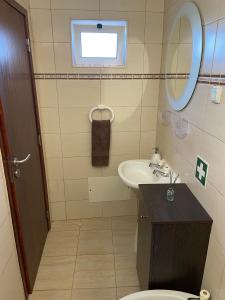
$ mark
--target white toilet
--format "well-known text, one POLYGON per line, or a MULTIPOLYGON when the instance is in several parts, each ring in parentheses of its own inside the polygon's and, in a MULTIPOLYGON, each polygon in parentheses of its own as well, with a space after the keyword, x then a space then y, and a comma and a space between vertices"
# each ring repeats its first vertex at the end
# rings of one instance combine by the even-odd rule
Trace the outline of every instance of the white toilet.
POLYGON ((120 299, 121 300, 187 300, 190 298, 197 298, 197 296, 195 295, 190 294, 176 291, 162 290, 150 290, 148 291, 138 292, 127 296, 120 299))

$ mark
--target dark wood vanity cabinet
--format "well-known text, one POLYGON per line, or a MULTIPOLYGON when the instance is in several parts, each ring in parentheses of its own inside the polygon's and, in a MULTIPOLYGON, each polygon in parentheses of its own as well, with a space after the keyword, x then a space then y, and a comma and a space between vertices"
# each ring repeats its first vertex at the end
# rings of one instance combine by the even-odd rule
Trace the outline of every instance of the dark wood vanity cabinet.
POLYGON ((175 202, 170 202, 166 200, 166 193, 168 185, 149 185, 139 185, 139 201, 138 234, 137 269, 141 289, 165 289, 176 290, 195 294, 199 294, 201 286, 212 223, 212 220, 204 209, 185 184, 177 184, 175 187, 175 202))

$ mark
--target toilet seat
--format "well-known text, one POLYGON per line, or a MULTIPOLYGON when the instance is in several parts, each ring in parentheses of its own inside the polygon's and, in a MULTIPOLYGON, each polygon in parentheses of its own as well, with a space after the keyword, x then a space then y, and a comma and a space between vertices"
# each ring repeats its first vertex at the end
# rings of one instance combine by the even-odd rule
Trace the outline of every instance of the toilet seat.
POLYGON ((150 290, 148 291, 138 292, 124 297, 119 300, 186 300, 191 297, 197 297, 196 295, 180 292, 176 291, 166 290, 150 290))

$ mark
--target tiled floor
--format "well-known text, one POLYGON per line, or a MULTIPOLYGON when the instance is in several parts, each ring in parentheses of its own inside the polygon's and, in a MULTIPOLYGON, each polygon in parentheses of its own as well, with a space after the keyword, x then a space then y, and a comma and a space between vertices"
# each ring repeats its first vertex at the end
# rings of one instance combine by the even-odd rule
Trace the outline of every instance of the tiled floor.
POLYGON ((116 300, 128 294, 138 291, 138 280, 136 272, 136 256, 134 252, 134 243, 136 227, 136 217, 121 217, 86 219, 64 222, 54 222, 51 231, 48 236, 33 293, 28 300, 116 300))

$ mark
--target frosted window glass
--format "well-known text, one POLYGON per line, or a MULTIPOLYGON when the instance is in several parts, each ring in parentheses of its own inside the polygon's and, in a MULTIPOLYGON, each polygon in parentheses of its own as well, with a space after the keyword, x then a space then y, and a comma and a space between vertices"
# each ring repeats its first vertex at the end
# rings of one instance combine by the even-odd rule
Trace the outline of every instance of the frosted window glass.
POLYGON ((116 33, 103 33, 85 32, 81 32, 81 41, 82 57, 85 58, 116 58, 117 56, 117 52, 118 34, 116 33))

